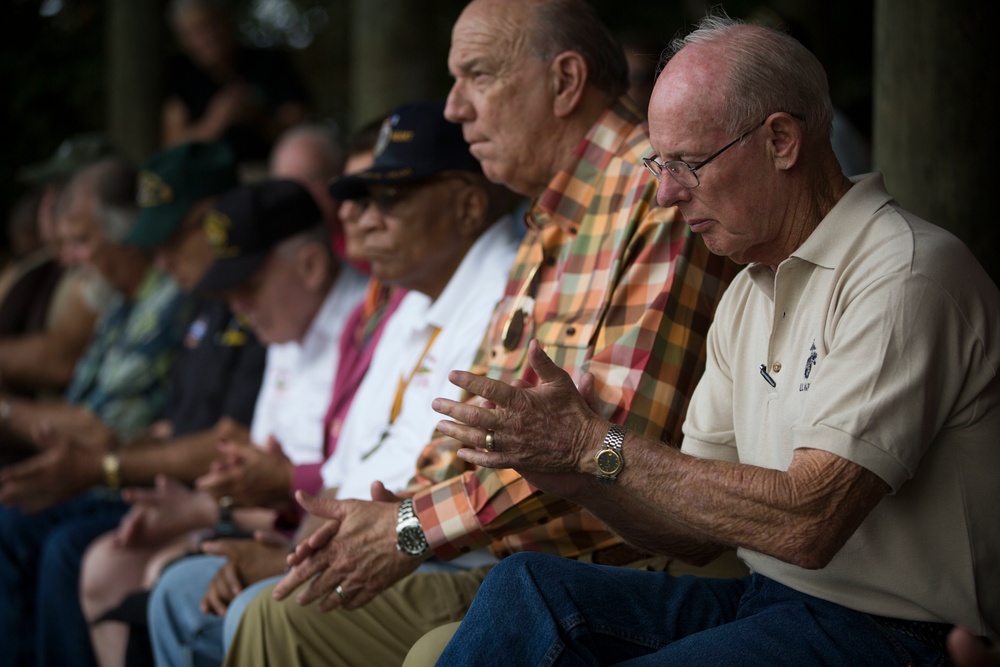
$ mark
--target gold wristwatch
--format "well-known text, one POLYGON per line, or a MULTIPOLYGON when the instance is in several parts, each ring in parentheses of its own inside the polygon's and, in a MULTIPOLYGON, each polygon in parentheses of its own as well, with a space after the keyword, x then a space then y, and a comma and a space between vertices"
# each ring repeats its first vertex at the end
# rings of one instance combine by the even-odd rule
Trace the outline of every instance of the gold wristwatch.
POLYGON ((626 432, 624 428, 616 424, 612 424, 604 439, 602 447, 597 453, 594 458, 597 470, 597 478, 604 482, 613 483, 624 468, 624 460, 622 454, 622 446, 626 432))

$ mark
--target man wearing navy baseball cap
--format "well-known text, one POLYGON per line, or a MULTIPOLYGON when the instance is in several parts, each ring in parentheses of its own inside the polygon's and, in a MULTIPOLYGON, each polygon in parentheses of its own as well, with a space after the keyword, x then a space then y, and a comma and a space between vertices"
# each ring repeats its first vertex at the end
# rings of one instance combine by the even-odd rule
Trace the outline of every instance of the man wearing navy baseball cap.
MULTIPOLYGON (((369 500, 373 481, 394 492, 404 489, 413 473, 414 463, 439 417, 431 408, 433 398, 443 395, 458 396, 446 377, 453 368, 469 368, 497 300, 501 297, 518 242, 511 218, 504 215, 508 193, 487 181, 463 140, 460 128, 443 119, 443 102, 421 102, 398 107, 384 122, 371 169, 332 182, 331 195, 364 206, 358 222, 363 252, 377 281, 409 292, 389 319, 336 437, 335 448, 321 469, 325 497, 369 500)), ((194 596, 188 583, 220 573, 220 562, 208 557, 189 559, 167 572, 155 588, 150 604, 151 633, 158 662, 169 665, 179 655, 203 654, 213 633, 219 638, 211 660, 221 661, 224 648, 220 615, 191 613, 204 595, 214 612, 237 616, 259 587, 249 587, 233 601, 219 599, 222 577, 234 569, 245 585, 269 569, 276 575, 283 571, 288 548, 272 548, 268 554, 262 545, 256 562, 244 553, 233 559, 207 591, 194 596)), ((258 192, 258 200, 222 198, 216 208, 231 219, 209 220, 221 242, 216 246, 220 258, 205 280, 209 287, 233 286, 235 277, 252 276, 234 291, 236 309, 259 298, 272 259, 259 260, 258 241, 269 229, 294 224, 288 207, 258 205, 270 193, 258 192), (242 220, 249 221, 248 208, 260 211, 252 230, 242 220)), ((493 557, 479 553, 452 567, 480 566, 493 557)), ((377 661, 358 654, 354 665, 377 661)), ((303 535, 320 522, 307 523, 303 535)))

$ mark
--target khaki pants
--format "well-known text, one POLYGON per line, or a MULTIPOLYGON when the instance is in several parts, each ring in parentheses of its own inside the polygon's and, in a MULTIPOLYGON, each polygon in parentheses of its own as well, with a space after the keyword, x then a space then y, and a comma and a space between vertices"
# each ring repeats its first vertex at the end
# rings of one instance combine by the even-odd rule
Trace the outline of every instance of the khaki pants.
MULTIPOLYGON (((332 665, 359 667, 398 667, 406 660, 408 665, 432 665, 470 606, 475 594, 490 568, 484 567, 470 571, 417 573, 402 580, 359 610, 321 613, 312 606, 304 607, 295 602, 293 595, 278 603, 271 596, 272 587, 266 588, 248 605, 226 659, 226 667, 309 667, 332 665), (407 656, 410 650, 423 635, 449 623, 456 626, 436 632, 407 656)), ((636 562, 628 566, 660 570, 664 567, 673 574, 692 574, 721 577, 744 576, 747 571, 731 551, 704 568, 696 568, 677 561, 659 557, 636 562)))

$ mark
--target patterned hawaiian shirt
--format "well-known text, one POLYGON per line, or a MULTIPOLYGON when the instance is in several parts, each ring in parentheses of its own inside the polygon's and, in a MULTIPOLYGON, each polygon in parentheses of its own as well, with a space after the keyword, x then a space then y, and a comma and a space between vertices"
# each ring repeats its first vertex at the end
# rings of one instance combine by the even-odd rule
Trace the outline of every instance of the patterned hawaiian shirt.
POLYGON ((170 277, 156 269, 150 269, 136 293, 134 299, 127 300, 118 294, 107 308, 96 327, 94 336, 77 365, 66 393, 67 401, 87 407, 117 434, 122 441, 128 441, 161 415, 165 407, 169 390, 169 377, 174 359, 181 346, 190 317, 190 302, 170 277))

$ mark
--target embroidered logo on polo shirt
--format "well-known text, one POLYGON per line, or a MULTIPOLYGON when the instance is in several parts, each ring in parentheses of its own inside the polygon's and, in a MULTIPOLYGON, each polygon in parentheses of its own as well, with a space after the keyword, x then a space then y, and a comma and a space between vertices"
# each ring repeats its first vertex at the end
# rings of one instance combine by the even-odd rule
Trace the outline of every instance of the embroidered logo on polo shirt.
POLYGON ((814 339, 811 345, 809 354, 806 361, 804 370, 803 379, 805 382, 800 383, 799 388, 799 392, 808 391, 811 384, 808 380, 814 367, 818 362, 818 355, 816 345, 814 339))

